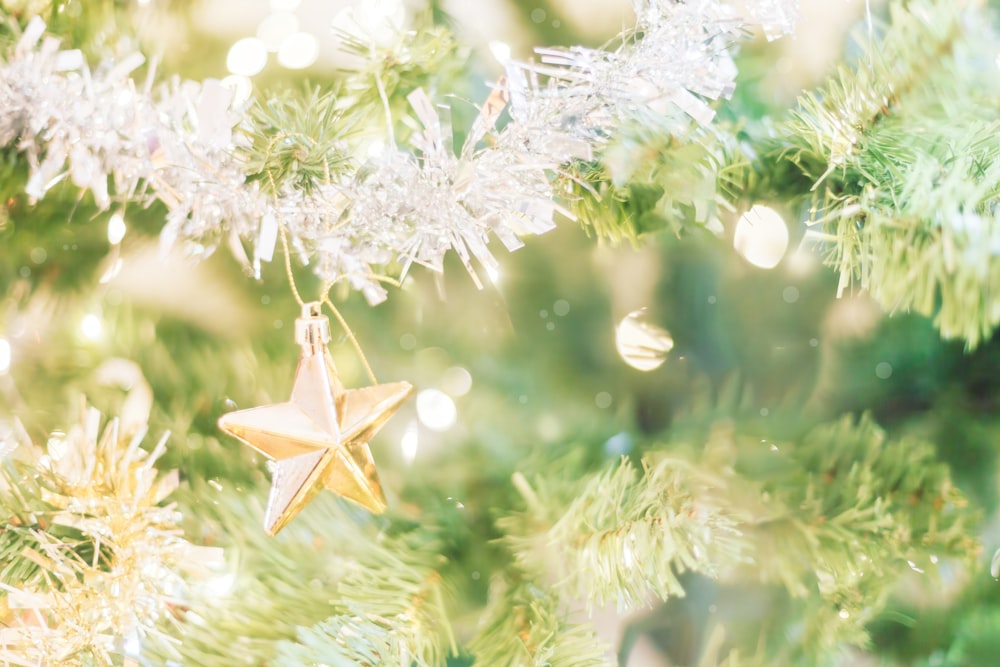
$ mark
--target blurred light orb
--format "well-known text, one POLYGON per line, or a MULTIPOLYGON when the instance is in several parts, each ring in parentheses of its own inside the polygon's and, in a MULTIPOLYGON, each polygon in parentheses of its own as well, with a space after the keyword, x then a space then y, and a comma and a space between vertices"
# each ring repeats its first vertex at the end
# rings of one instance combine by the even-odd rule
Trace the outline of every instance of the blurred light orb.
POLYGON ((877 364, 875 370, 876 377, 884 380, 890 378, 893 372, 893 368, 891 364, 883 361, 877 364))
POLYGON ((233 97, 230 104, 231 107, 239 107, 245 103, 251 96, 253 87, 250 79, 245 76, 236 74, 227 76, 220 81, 221 86, 232 91, 233 97))
POLYGON ((400 442, 401 452, 404 459, 407 463, 412 463, 416 456, 419 445, 419 428, 416 421, 412 420, 408 425, 400 442))
POLYGON ((0 375, 8 374, 11 364, 11 357, 12 351, 9 343, 5 338, 0 338, 0 375))
POLYGON ((649 322, 647 308, 641 308, 630 313, 620 322, 616 330, 616 345, 618 353, 628 365, 638 370, 646 372, 657 369, 664 363, 668 354, 674 348, 674 342, 670 333, 658 326, 649 322))
POLYGON ((455 424, 457 417, 457 410, 454 402, 450 396, 437 389, 425 389, 417 395, 416 404, 417 414, 421 423, 431 430, 442 432, 447 430, 455 424))
POLYGON ((406 17, 406 8, 402 0, 366 0, 366 2, 343 8, 332 21, 335 32, 345 32, 359 39, 363 42, 378 47, 389 47, 401 37, 406 17))
POLYGON ((784 256, 789 244, 789 232, 785 221, 777 211, 766 206, 756 205, 741 216, 736 226, 734 237, 734 249, 750 263, 760 268, 771 269, 778 265, 784 256))
POLYGON ((634 449, 634 441, 631 435, 625 432, 620 432, 608 438, 604 445, 606 454, 610 456, 618 457, 627 455, 634 449))
POLYGON ((230 48, 227 55, 227 68, 230 73, 249 77, 260 73, 267 64, 268 52, 264 42, 255 37, 239 39, 230 48))
POLYGON ((472 377, 468 370, 462 367, 455 366, 449 368, 444 372, 442 380, 442 388, 448 394, 454 397, 458 397, 466 395, 470 391, 472 384, 472 377))
POLYGON ((100 318, 94 314, 87 314, 82 320, 80 326, 81 334, 87 339, 93 341, 98 340, 101 336, 103 328, 100 318))
POLYGON ((282 43, 291 35, 299 31, 299 21, 296 15, 287 11, 277 11, 264 18, 258 26, 256 33, 257 38, 263 42, 268 51, 273 53, 278 51, 282 43))
POLYGON ((493 56, 500 64, 505 65, 511 60, 511 49, 509 45, 504 42, 495 40, 489 42, 489 48, 493 56))
POLYGON ((114 213, 110 218, 108 223, 107 234, 108 241, 112 245, 118 245, 123 239, 127 230, 125 222, 121 213, 114 213))
POLYGON ((294 70, 307 68, 317 61, 319 53, 319 44, 317 38, 309 32, 296 32, 286 37, 281 43, 277 55, 278 62, 285 68, 294 70))

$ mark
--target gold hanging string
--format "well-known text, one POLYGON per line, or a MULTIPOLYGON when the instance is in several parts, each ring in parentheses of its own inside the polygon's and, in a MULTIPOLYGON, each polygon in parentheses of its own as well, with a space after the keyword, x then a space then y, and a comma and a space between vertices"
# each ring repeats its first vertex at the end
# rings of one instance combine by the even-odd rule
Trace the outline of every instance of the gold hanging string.
MULTIPOLYGON (((280 237, 283 249, 285 269, 290 288, 296 301, 300 307, 304 306, 304 302, 298 289, 294 277, 291 263, 290 248, 286 231, 282 220, 279 213, 277 222, 280 237)), ((267 175, 273 196, 277 198, 277 186, 272 173, 269 169, 267 175)), ((268 155, 277 140, 277 136, 267 147, 268 155)))
POLYGON ((322 299, 322 303, 329 307, 329 308, 343 329, 359 357, 368 377, 372 384, 379 384, 365 354, 362 349, 355 335, 337 308, 329 298, 328 289, 325 289, 322 299))
POLYGON ((295 281, 292 269, 289 244, 287 238, 286 232, 283 226, 279 220, 279 234, 283 248, 286 274, 289 282, 290 287, 294 297, 300 306, 304 306, 304 301, 301 296, 295 281))

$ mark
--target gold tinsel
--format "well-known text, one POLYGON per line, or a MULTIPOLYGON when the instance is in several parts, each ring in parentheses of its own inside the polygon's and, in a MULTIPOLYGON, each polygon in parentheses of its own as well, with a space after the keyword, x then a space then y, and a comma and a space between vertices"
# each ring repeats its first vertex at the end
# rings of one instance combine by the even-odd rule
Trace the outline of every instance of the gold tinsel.
POLYGON ((179 484, 176 471, 162 474, 153 467, 167 445, 164 436, 150 452, 141 448, 146 420, 124 415, 107 423, 101 432, 101 414, 93 408, 84 409, 80 422, 66 433, 53 432, 44 448, 30 443, 21 428, 0 432, 0 452, 11 451, 0 479, 0 516, 6 525, 0 532, 0 548, 15 554, 0 569, 0 665, 135 665, 147 641, 166 647, 172 640, 164 630, 183 599, 184 577, 194 564, 202 570, 220 558, 218 550, 188 544, 177 525, 181 517, 174 504, 161 504, 179 484))

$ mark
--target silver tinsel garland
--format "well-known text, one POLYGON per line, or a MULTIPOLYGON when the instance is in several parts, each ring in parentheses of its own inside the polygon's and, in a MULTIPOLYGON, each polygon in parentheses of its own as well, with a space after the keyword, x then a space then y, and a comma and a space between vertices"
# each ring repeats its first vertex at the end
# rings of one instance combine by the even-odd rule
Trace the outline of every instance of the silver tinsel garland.
POLYGON ((408 151, 391 144, 352 176, 305 192, 287 189, 274 196, 249 181, 239 157, 240 129, 251 122, 220 81, 172 81, 154 87, 151 77, 140 86, 128 75, 145 61, 139 54, 90 70, 79 51, 60 50, 57 40, 44 37, 44 23, 34 19, 0 70, 0 145, 15 143, 31 165, 27 193, 36 200, 64 178, 91 192, 100 209, 159 200, 169 209, 161 238, 166 247, 181 243, 192 255, 205 255, 224 243, 244 257, 243 241, 254 249, 247 263, 257 275, 262 261, 271 260, 279 234, 286 233, 301 260, 310 262, 327 284, 345 280, 375 304, 387 296, 374 269, 398 260, 406 267, 415 262, 440 271, 446 251, 454 249, 474 277, 473 257, 490 272, 497 263, 488 245, 492 233, 510 250, 521 246, 520 236, 548 231, 559 208, 555 182, 562 166, 575 159, 590 159, 623 123, 640 123, 678 134, 688 124, 710 124, 714 114, 711 102, 732 94, 736 73, 730 47, 750 26, 760 25, 770 39, 792 31, 797 14, 797 0, 747 0, 736 5, 718 0, 634 0, 638 23, 615 50, 539 48, 539 63, 506 62, 507 76, 490 97, 458 154, 451 147, 452 129, 421 90, 409 96, 414 115, 421 125, 408 151), (496 124, 505 107, 511 119, 499 130, 496 124))

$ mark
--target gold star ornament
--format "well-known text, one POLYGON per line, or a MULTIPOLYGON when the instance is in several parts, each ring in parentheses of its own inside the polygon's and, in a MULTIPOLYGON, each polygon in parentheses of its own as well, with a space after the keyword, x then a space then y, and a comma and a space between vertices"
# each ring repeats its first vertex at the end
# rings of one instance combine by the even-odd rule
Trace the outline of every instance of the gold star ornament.
POLYGON ((412 393, 413 387, 407 382, 383 384, 357 389, 344 389, 327 348, 330 337, 329 320, 321 314, 319 302, 304 304, 301 317, 296 320, 296 340, 302 348, 290 399, 286 402, 227 413, 219 419, 219 427, 272 459, 272 484, 265 513, 264 528, 269 535, 276 535, 324 487, 376 514, 384 513, 387 504, 368 444, 370 439, 412 393))

